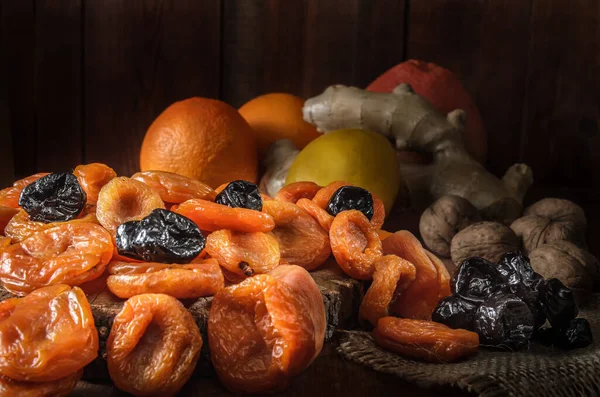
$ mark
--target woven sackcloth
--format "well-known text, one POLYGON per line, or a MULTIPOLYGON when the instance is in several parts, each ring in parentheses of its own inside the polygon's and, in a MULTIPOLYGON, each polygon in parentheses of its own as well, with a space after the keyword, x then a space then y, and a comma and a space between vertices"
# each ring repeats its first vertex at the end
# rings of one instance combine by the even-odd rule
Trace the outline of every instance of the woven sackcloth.
POLYGON ((395 375, 403 379, 426 387, 437 386, 455 386, 482 396, 547 396, 551 397, 574 396, 600 396, 600 294, 596 294, 580 311, 579 317, 587 318, 591 325, 595 342, 586 348, 565 351, 532 343, 528 348, 518 352, 501 352, 483 348, 474 356, 461 362, 436 364, 414 361, 384 350, 375 345, 369 333, 360 331, 340 331, 338 352, 347 359, 360 363, 379 371, 395 375))

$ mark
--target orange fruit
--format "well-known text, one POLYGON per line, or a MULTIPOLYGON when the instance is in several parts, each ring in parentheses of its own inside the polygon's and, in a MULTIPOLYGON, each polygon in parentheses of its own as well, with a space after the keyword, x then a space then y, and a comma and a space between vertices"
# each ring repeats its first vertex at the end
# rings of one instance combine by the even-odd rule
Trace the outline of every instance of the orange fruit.
POLYGON ((226 182, 239 179, 257 182, 257 156, 253 130, 233 107, 219 100, 194 97, 172 104, 158 116, 147 131, 141 148, 140 159, 141 171, 152 170, 174 172, 203 182, 214 188, 226 182))
POLYGON ((270 144, 280 139, 290 139, 298 149, 302 149, 311 141, 320 136, 315 127, 303 120, 302 109, 304 103, 303 99, 287 93, 270 93, 254 98, 239 108, 239 112, 255 131, 258 150, 261 155, 265 153, 270 144))

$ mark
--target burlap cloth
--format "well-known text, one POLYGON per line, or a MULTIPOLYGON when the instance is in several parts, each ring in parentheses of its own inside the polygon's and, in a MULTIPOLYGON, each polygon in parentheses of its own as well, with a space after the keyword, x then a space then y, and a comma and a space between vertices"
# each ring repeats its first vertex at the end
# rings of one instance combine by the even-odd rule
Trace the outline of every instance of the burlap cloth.
POLYGON ((501 352, 483 348, 474 356, 464 361, 450 364, 434 364, 414 361, 384 350, 375 345, 369 333, 360 331, 341 331, 338 352, 347 359, 363 364, 378 371, 391 374, 426 387, 437 386, 455 386, 482 396, 600 396, 600 294, 596 294, 581 308, 579 317, 587 318, 591 326, 595 342, 586 348, 565 351, 532 343, 529 348, 519 352, 501 352))

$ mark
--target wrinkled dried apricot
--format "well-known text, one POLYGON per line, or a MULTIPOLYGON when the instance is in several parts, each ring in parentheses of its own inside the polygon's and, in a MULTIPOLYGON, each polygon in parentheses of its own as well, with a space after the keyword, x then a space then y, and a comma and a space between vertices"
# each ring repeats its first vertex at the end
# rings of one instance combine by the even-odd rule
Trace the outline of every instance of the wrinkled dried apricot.
POLYGON ((329 233, 332 252, 337 262, 344 272, 355 279, 364 280, 370 280, 375 270, 374 264, 383 254, 382 247, 382 243, 375 229, 362 212, 355 210, 350 210, 339 213, 334 219, 329 233))
POLYGON ((308 270, 313 270, 317 268, 327 260, 331 254, 331 249, 328 235, 314 218, 295 204, 273 200, 273 201, 264 202, 262 210, 272 216, 275 221, 275 226, 273 233, 279 244, 279 248, 282 258, 291 264, 298 265, 308 270))
POLYGON ((164 202, 178 204, 191 199, 202 199, 212 201, 215 199, 216 193, 211 187, 201 182, 185 176, 170 172, 162 171, 145 171, 134 174, 131 178, 137 180, 146 184, 159 194, 161 198, 164 202))
POLYGON ((8 237, 6 237, 0 236, 0 253, 11 244, 11 239, 8 237))
POLYGON ((44 176, 49 175, 49 173, 38 173, 22 179, 18 180, 10 187, 0 190, 0 206, 3 206, 15 208, 19 208, 18 202, 20 197, 21 191, 28 185, 36 181, 44 176))
POLYGON ((119 225, 125 222, 133 220, 139 220, 147 216, 156 208, 164 208, 164 204, 158 193, 157 193, 144 183, 130 178, 122 177, 116 177, 101 188, 97 203, 97 210, 96 214, 99 222, 105 228, 114 236, 119 225))
POLYGON ((110 167, 101 163, 90 163, 92 164, 80 165, 75 168, 73 172, 87 196, 87 204, 94 204, 97 202, 100 190, 105 185, 111 180, 117 176, 116 172, 110 167))
POLYGON ((434 254, 427 250, 424 250, 426 254, 436 268, 438 275, 439 288, 438 299, 441 299, 446 297, 452 295, 450 284, 451 277, 446 267, 442 261, 434 254))
POLYGON ((431 260, 416 237, 407 231, 398 231, 383 241, 383 249, 385 254, 393 254, 401 257, 412 263, 416 268, 416 277, 413 283, 400 295, 396 301, 392 312, 396 313, 402 317, 426 320, 430 320, 432 314, 438 303, 440 294, 440 279, 436 267, 431 260))
POLYGON ((176 298, 163 294, 141 294, 128 299, 114 320, 107 344, 107 360, 110 377, 119 389, 137 396, 158 396, 162 397, 175 396, 191 376, 199 357, 202 344, 202 338, 193 317, 176 298))
POLYGON ((71 285, 78 285, 98 277, 104 270, 113 255, 113 245, 111 237, 105 229, 96 224, 81 222, 83 223, 61 223, 56 226, 33 234, 20 243, 9 246, 0 255, 0 280, 5 288, 10 292, 17 295, 24 295, 40 287, 61 283, 71 285))
POLYGON ((58 226, 59 225, 69 224, 88 223, 98 224, 99 223, 94 212, 67 222, 52 222, 50 223, 38 222, 30 220, 29 215, 24 210, 20 210, 10 221, 5 228, 5 235, 11 238, 14 244, 20 242, 37 232, 58 226))
POLYGON ((29 382, 17 381, 5 376, 0 375, 0 397, 66 397, 70 395, 79 380, 83 374, 83 369, 68 376, 54 381, 46 382, 29 382))
POLYGON ((334 217, 325 210, 318 206, 312 201, 305 198, 300 198, 296 203, 297 206, 301 208, 313 217, 321 226, 327 233, 330 230, 334 217))
POLYGON ((5 233, 5 228, 10 221, 19 211, 18 209, 10 207, 0 206, 0 235, 4 235, 5 233))
POLYGON ((477 333, 461 329, 452 329, 442 324, 430 321, 398 318, 394 317, 384 317, 379 320, 377 327, 373 332, 374 339, 377 344, 386 349, 409 357, 431 362, 454 362, 477 352, 479 345, 479 338, 477 333))
POLYGON ((390 307, 397 298, 414 280, 416 275, 416 270, 413 264, 395 255, 385 255, 374 262, 375 270, 373 274, 373 281, 366 293, 361 303, 359 311, 359 319, 368 321, 372 326, 376 326, 379 319, 390 315, 390 307))
POLYGON ((280 259, 280 251, 277 239, 270 233, 249 233, 233 232, 229 230, 220 230, 212 233, 207 237, 206 251, 210 256, 218 261, 219 265, 238 276, 250 276, 269 272, 279 265, 280 259))
POLYGON ((392 235, 393 235, 393 233, 386 231, 382 229, 378 229, 377 232, 381 241, 385 240, 387 238, 392 235))
POLYGON ((38 289, 24 298, 13 298, 0 302, 0 373, 15 380, 22 381, 48 382, 58 380, 77 372, 97 357, 98 345, 98 336, 90 306, 85 295, 81 289, 61 284, 38 289))
POLYGON ((319 354, 323 345, 326 322, 323 301, 317 285, 307 271, 298 266, 281 265, 268 274, 258 275, 245 280, 241 283, 223 289, 214 296, 209 316, 208 335, 212 361, 221 382, 230 390, 237 393, 264 393, 282 390, 287 387, 291 378, 304 370, 319 354))
POLYGON ((179 299, 196 298, 213 295, 224 286, 224 278, 218 263, 215 259, 207 259, 200 263, 181 265, 176 264, 148 263, 111 262, 108 269, 110 275, 107 280, 107 286, 112 293, 121 298, 127 298, 146 293, 160 293, 169 295, 179 299))
POLYGON ((276 200, 294 203, 301 199, 306 199, 311 200, 322 187, 313 182, 306 181, 302 182, 295 182, 287 185, 280 189, 275 198, 276 200))
POLYGON ((273 219, 269 214, 244 208, 234 208, 204 200, 198 199, 192 199, 181 204, 176 208, 173 211, 187 217, 197 224, 202 231, 214 231, 222 229, 251 233, 254 232, 269 232, 275 227, 275 223, 273 219))

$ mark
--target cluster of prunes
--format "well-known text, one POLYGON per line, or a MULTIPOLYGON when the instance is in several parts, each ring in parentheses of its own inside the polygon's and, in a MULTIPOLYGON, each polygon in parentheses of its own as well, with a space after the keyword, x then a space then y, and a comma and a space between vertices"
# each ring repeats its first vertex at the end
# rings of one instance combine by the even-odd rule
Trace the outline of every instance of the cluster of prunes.
POLYGON ((592 342, 592 334, 588 320, 581 318, 577 318, 578 310, 572 291, 556 279, 546 280, 533 270, 527 257, 520 252, 512 252, 504 255, 497 265, 480 257, 474 257, 464 260, 457 269, 451 283, 453 295, 441 300, 431 318, 452 328, 462 328, 478 333, 481 344, 504 349, 516 350, 525 346, 535 337, 541 342, 566 349, 585 347, 592 342), (547 319, 552 328, 542 328, 547 319))

